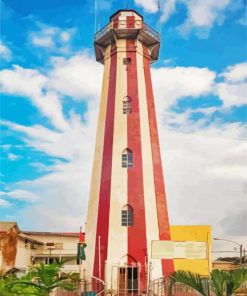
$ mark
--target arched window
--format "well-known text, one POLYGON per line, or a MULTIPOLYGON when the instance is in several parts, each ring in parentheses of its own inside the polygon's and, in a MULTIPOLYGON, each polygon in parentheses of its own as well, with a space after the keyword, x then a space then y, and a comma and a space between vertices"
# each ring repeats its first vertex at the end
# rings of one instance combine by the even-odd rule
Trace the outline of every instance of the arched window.
POLYGON ((123 114, 128 114, 132 113, 132 100, 129 96, 125 96, 123 99, 123 114))
POLYGON ((131 150, 127 148, 123 150, 122 155, 122 167, 126 168, 134 166, 133 165, 133 154, 131 150))
POLYGON ((133 226, 133 208, 129 205, 125 205, 122 209, 121 225, 124 226, 133 226))

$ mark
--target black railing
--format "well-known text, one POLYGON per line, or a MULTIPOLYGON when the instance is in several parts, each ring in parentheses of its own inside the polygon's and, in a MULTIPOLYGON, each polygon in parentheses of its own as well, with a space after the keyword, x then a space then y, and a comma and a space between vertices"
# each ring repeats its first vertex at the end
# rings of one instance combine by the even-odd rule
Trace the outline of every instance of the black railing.
POLYGON ((97 32, 94 34, 94 40, 97 40, 101 37, 112 28, 111 23, 109 23, 109 24, 105 26, 97 32))
POLYGON ((144 23, 143 24, 143 29, 155 39, 158 41, 160 41, 160 34, 158 32, 148 25, 144 23))
POLYGON ((160 34, 152 28, 140 20, 129 21, 127 20, 117 20, 113 21, 95 33, 94 38, 95 41, 99 40, 99 39, 112 29, 115 29, 115 25, 116 27, 116 29, 124 29, 125 28, 129 30, 135 30, 137 29, 145 31, 148 34, 158 41, 160 41, 160 34), (131 23, 131 27, 130 25, 131 23), (127 26, 128 24, 128 28, 127 26))

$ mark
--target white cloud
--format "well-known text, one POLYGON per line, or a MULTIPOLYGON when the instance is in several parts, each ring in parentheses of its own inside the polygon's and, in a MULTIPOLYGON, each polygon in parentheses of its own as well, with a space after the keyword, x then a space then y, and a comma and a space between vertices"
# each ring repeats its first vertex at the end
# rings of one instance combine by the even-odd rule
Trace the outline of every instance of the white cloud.
POLYGON ((40 198, 37 195, 29 191, 20 189, 15 189, 17 190, 10 191, 8 192, 0 191, 0 196, 4 196, 9 198, 22 201, 31 202, 37 201, 40 198))
POLYGON ((45 24, 41 23, 37 23, 39 30, 31 32, 30 31, 29 37, 31 44, 37 47, 45 48, 46 49, 50 51, 54 51, 58 52, 65 53, 69 51, 69 46, 70 46, 69 42, 75 31, 75 29, 73 28, 61 29, 63 28, 49 26, 45 24))
POLYGON ((212 92, 214 84, 215 73, 206 68, 188 67, 177 67, 173 68, 169 67, 165 68, 156 68, 152 69, 152 76, 154 92, 158 103, 157 110, 161 110, 162 112, 170 106, 176 103, 176 100, 180 98, 189 96, 192 97, 198 97, 212 92))
MULTIPOLYGON (((239 106, 247 103, 247 83, 245 82, 247 75, 247 66, 246 62, 241 64, 237 64, 229 67, 223 72, 218 75, 220 77, 224 77, 224 81, 216 83, 216 73, 207 68, 189 67, 169 67, 153 68, 152 73, 154 93, 158 103, 157 108, 158 112, 164 113, 167 108, 175 105, 177 100, 186 97, 194 97, 195 99, 201 96, 210 94, 214 95, 217 94, 219 98, 223 103, 223 108, 228 108, 232 106, 239 106)), ((186 111, 180 115, 176 114, 178 121, 179 115, 186 123, 190 114, 186 111)), ((206 110, 201 109, 196 111, 210 114, 217 109, 211 108, 206 110)), ((169 113, 170 119, 173 114, 169 113)), ((166 115, 166 121, 168 118, 166 115)))
MULTIPOLYGON (((44 176, 33 181, 24 181, 18 185, 31 191, 40 196, 40 201, 43 200, 39 204, 35 204, 30 207, 25 209, 19 213, 19 217, 26 217, 25 226, 30 228, 28 221, 33 220, 32 227, 38 229, 66 230, 77 231, 80 225, 84 225, 87 208, 89 183, 90 184, 91 159, 81 153, 79 157, 67 163, 63 163, 53 166, 53 171, 44 176), (34 222, 33 216, 36 217, 34 222), (63 218, 61 224, 61 216, 63 218)), ((94 145, 90 145, 91 148, 94 145)))
MULTIPOLYGON (((224 11, 231 1, 229 0, 217 0, 219 1, 209 0, 206 1, 202 0, 191 0, 189 1, 183 1, 187 8, 188 16, 185 22, 179 29, 182 35, 186 36, 193 28, 202 29, 202 33, 205 33, 205 29, 210 30, 215 23, 221 24, 223 21, 224 11)), ((200 31, 198 31, 199 37, 205 37, 200 35, 200 31)))
POLYGON ((94 97, 98 96, 100 92, 103 72, 103 67, 98 63, 85 51, 84 53, 76 55, 68 59, 62 57, 56 58, 52 58, 53 69, 51 71, 49 75, 49 87, 64 95, 70 96, 74 99, 82 99, 94 97))
POLYGON ((166 188, 170 215, 170 222, 174 224, 212 224, 214 234, 222 237, 226 236, 227 229, 223 226, 218 223, 224 216, 229 215, 232 209, 236 208, 236 203, 239 209, 245 207, 245 201, 247 196, 246 187, 247 186, 245 169, 246 167, 245 158, 246 152, 244 152, 243 145, 247 148, 245 141, 240 139, 246 131, 243 126, 236 124, 229 124, 219 128, 212 126, 202 129, 194 129, 189 133, 184 133, 177 130, 169 130, 164 126, 160 127, 159 131, 162 154, 166 188))
POLYGON ((227 67, 225 71, 218 76, 223 77, 224 77, 227 82, 242 82, 247 79, 247 63, 239 63, 241 64, 237 64, 227 67))
POLYGON ((218 95, 223 102, 225 107, 234 106, 238 106, 240 105, 247 104, 247 84, 245 83, 230 84, 228 83, 219 83, 217 86, 217 91, 218 95))
POLYGON ((34 36, 36 35, 32 36, 32 41, 33 45, 43 47, 53 47, 54 45, 54 44, 53 40, 51 36, 34 36))
POLYGON ((136 4, 144 8, 146 12, 152 13, 156 13, 158 10, 158 2, 160 2, 161 18, 161 22, 167 22, 173 14, 176 13, 176 5, 181 3, 186 6, 187 12, 187 16, 184 22, 177 28, 181 35, 185 37, 193 30, 196 35, 200 38, 207 38, 211 28, 216 24, 222 25, 226 16, 226 10, 231 8, 236 10, 240 9, 240 5, 235 5, 234 1, 228 0, 217 0, 219 1, 209 0, 206 1, 202 0, 163 0, 159 1, 155 0, 135 0, 136 4))
POLYGON ((225 71, 224 72, 219 74, 219 77, 224 77, 224 82, 218 83, 216 86, 218 95, 223 102, 225 107, 233 106, 237 106, 245 104, 247 104, 247 63, 242 63, 227 67, 225 71))
POLYGON ((11 58, 11 51, 0 39, 0 55, 3 60, 9 61, 11 58))
MULTIPOLYGON (((16 132, 23 134, 21 137, 29 146, 34 148, 39 151, 43 152, 50 156, 55 157, 63 158, 67 160, 72 161, 79 158, 83 154, 87 156, 90 148, 86 145, 83 145, 84 141, 88 144, 93 142, 94 138, 91 133, 91 128, 96 126, 96 122, 91 123, 90 125, 86 124, 82 124, 77 118, 72 118, 72 122, 68 123, 68 127, 62 131, 53 131, 49 129, 39 125, 29 127, 16 124, 10 122, 2 121, 2 125, 8 126, 8 127, 16 132)), ((95 110, 90 113, 87 118, 91 121, 91 117, 97 118, 97 114, 95 110)))
POLYGON ((25 216, 23 227, 29 229, 31 220, 33 229, 43 230, 48 228, 54 230, 77 230, 78 226, 84 224, 87 208, 88 194, 92 164, 92 156, 94 148, 94 141, 96 136, 97 110, 91 108, 88 117, 88 122, 84 124, 75 117, 70 124, 68 129, 61 132, 55 132, 40 126, 28 127, 5 122, 11 130, 24 133, 21 137, 30 146, 37 151, 41 151, 52 157, 57 157, 64 158, 67 162, 56 162, 50 166, 45 176, 29 181, 24 180, 14 185, 39 197, 39 203, 33 204, 23 210, 17 212, 16 216, 18 220, 25 216), (61 225, 61 215, 64 219, 61 225))
POLYGON ((21 158, 21 156, 11 153, 10 154, 9 152, 7 156, 10 161, 15 161, 21 158))
POLYGON ((160 21, 163 23, 167 21, 174 12, 175 14, 176 8, 176 0, 168 0, 164 2, 161 8, 162 8, 162 13, 160 21))
POLYGON ((44 87, 47 78, 43 75, 37 70, 31 69, 26 69, 19 66, 15 65, 13 70, 5 69, 0 72, 0 90, 6 93, 20 95, 20 96, 35 97, 40 96, 42 92, 42 88, 44 87))
POLYGON ((9 70, 10 69, 2 70, 0 73, 0 91, 9 94, 22 96, 27 98, 39 109, 42 114, 46 116, 55 127, 59 129, 63 129, 66 128, 67 124, 63 116, 61 103, 59 98, 55 92, 51 91, 45 93, 45 88, 48 78, 42 74, 38 70, 30 69, 26 69, 19 66, 14 66, 14 68, 9 70))
POLYGON ((71 37, 71 33, 70 35, 69 32, 61 32, 60 35, 60 37, 63 42, 67 42, 70 41, 71 37))
POLYGON ((7 201, 3 199, 0 199, 0 207, 10 207, 12 204, 7 201))
POLYGON ((11 69, 7 69, 0 71, 0 92, 22 96, 29 99, 35 107, 37 107, 41 113, 49 119, 53 126, 60 130, 65 130, 68 126, 63 114, 62 105, 60 96, 69 96, 76 100, 83 100, 94 99, 99 96, 101 86, 103 67, 100 65, 85 51, 70 58, 51 58, 52 67, 46 76, 37 70, 24 68, 16 65, 11 69))
POLYGON ((158 11, 158 1, 154 0, 135 0, 136 5, 143 7, 147 12, 153 13, 158 11))

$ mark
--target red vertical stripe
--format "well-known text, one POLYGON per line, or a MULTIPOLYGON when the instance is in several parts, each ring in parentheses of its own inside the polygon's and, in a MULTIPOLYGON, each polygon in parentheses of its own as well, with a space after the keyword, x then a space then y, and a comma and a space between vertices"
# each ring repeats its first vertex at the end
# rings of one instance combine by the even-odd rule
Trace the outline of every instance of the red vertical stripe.
POLYGON ((146 281, 145 258, 147 255, 147 245, 146 232, 145 213, 143 179, 142 154, 141 147, 140 117, 139 110, 138 84, 137 73, 137 68, 135 40, 126 40, 127 52, 127 58, 131 58, 131 63, 127 67, 127 93, 132 99, 132 113, 128 115, 127 123, 128 143, 128 148, 132 150, 133 154, 133 167, 128 168, 128 203, 134 208, 134 225, 129 227, 128 228, 128 248, 129 260, 128 264, 132 264, 130 257, 134 257, 136 261, 141 264, 140 275, 141 290, 146 288, 146 281))
POLYGON ((113 137, 114 125, 115 94, 116 88, 116 75, 117 59, 117 55, 114 44, 111 49, 111 54, 110 74, 108 90, 107 107, 106 113, 105 130, 104 140, 103 155, 99 199, 98 216, 97 223, 96 240, 94 262, 94 276, 99 277, 99 235, 100 237, 100 243, 101 265, 101 279, 105 280, 104 279, 104 269, 105 261, 107 258, 108 241, 109 221, 110 199, 111 184, 112 164, 113 137))
MULTIPOLYGON (((144 65, 144 72, 146 88, 147 102, 148 113, 149 121, 149 125, 151 141, 151 145, 153 162, 153 168, 155 187, 156 200, 158 221, 159 229, 159 236, 160 240, 170 240, 170 231, 168 213, 165 190, 162 168, 158 134, 157 126, 153 93, 152 86, 150 68, 150 60, 144 56, 148 53, 147 50, 143 45, 144 57, 143 59, 144 65)), ((162 265, 163 275, 170 275, 174 270, 174 265, 173 260, 162 260, 162 265)))
POLYGON ((126 19, 127 24, 127 28, 135 28, 135 16, 127 16, 126 19))
POLYGON ((116 29, 118 28, 119 22, 118 18, 114 18, 116 19, 113 19, 113 28, 116 29))

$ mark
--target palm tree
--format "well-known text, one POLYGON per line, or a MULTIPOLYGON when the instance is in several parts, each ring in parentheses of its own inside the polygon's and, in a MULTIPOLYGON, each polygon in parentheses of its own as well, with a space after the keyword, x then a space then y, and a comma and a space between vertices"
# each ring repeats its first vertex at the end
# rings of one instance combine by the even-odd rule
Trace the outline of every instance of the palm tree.
POLYGON ((216 296, 230 296, 234 293, 240 288, 243 283, 247 281, 247 270, 242 268, 234 270, 228 272, 219 270, 213 270, 210 274, 209 278, 203 278, 200 274, 194 273, 187 271, 178 271, 174 273, 171 277, 172 285, 177 282, 187 285, 191 287, 202 295, 205 296, 210 296, 210 290, 212 290, 216 296))
POLYGON ((171 281, 171 285, 175 285, 173 284, 178 283, 184 284, 192 288, 197 291, 202 295, 204 296, 208 296, 209 295, 207 287, 208 286, 204 283, 206 282, 204 278, 202 278, 200 274, 191 272, 189 271, 188 271, 181 270, 177 271, 170 277, 171 281))
POLYGON ((241 285, 247 281, 247 269, 243 269, 237 269, 229 272, 228 278, 226 282, 227 284, 226 295, 229 296, 236 292, 241 286, 241 285))
POLYGON ((73 291, 75 287, 71 282, 70 279, 73 279, 74 275, 72 274, 67 274, 60 276, 61 270, 65 262, 57 262, 52 264, 46 265, 42 263, 36 266, 23 277, 19 279, 12 278, 6 286, 6 296, 8 295, 7 292, 13 293, 9 295, 29 295, 48 296, 54 289, 59 288, 67 290, 73 291))

